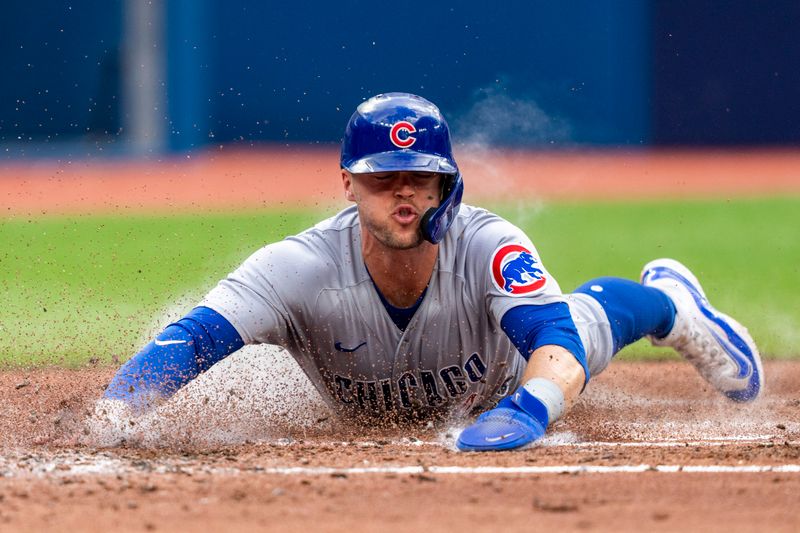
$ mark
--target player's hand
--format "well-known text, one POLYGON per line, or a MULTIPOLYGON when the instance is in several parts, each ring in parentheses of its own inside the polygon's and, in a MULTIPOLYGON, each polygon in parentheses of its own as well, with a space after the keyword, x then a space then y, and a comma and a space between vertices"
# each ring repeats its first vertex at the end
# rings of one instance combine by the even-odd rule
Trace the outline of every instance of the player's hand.
POLYGON ((506 397, 498 403, 496 407, 480 415, 475 423, 465 429, 458 438, 456 445, 461 451, 489 451, 510 450, 524 446, 542 437, 545 432, 545 427, 537 420, 524 411, 512 401, 511 397, 506 397))

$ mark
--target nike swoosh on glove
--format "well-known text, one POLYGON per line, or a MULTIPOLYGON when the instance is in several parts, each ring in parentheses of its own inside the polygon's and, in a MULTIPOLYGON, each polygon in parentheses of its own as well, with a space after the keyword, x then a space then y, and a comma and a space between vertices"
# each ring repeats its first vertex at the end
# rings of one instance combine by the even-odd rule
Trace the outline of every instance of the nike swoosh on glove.
POLYGON ((465 429, 458 438, 456 445, 461 451, 498 451, 519 448, 540 438, 545 434, 545 427, 537 420, 522 410, 512 401, 510 397, 506 397, 498 403, 496 407, 480 415, 475 423, 465 429))

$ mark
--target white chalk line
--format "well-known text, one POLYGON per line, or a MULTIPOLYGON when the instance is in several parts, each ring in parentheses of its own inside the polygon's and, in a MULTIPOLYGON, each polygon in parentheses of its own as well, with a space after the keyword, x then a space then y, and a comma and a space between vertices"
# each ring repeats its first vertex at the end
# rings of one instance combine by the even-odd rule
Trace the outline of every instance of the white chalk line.
MULTIPOLYGON (((0 478, 56 477, 73 476, 97 476, 147 472, 159 474, 177 473, 223 475, 263 474, 321 476, 326 475, 391 474, 397 475, 422 474, 459 474, 463 475, 510 474, 526 475, 547 474, 590 474, 655 472, 672 473, 676 472, 693 473, 800 473, 800 465, 793 464, 771 465, 584 465, 519 466, 513 467, 485 466, 409 466, 353 467, 349 468, 296 466, 286 467, 224 467, 194 464, 166 457, 162 460, 140 461, 117 457, 112 453, 102 452, 96 455, 61 453, 54 455, 28 453, 17 457, 0 455, 0 478)), ((575 441, 573 435, 565 433, 550 436, 532 447, 554 447, 587 450, 595 448, 662 448, 715 447, 743 444, 772 447, 783 446, 800 446, 800 441, 781 441, 770 435, 721 436, 692 441, 669 440, 661 441, 575 441)), ((414 438, 405 438, 389 444, 393 445, 446 447, 454 449, 453 443, 444 441, 424 441, 414 438)), ((333 441, 315 444, 346 447, 353 446, 364 448, 383 447, 382 443, 371 441, 333 441)), ((282 439, 272 445, 291 446, 303 443, 289 439, 282 439)))
MULTIPOLYGON (((558 434, 544 439, 530 446, 532 448, 542 447, 547 448, 555 447, 560 448, 649 448, 722 447, 737 444, 766 445, 783 445, 796 446, 800 445, 800 441, 790 440, 782 440, 776 435, 754 435, 742 436, 710 437, 705 439, 689 440, 625 441, 575 441, 568 436, 564 438, 558 434)), ((443 441, 404 440, 390 443, 394 445, 446 447, 454 449, 454 444, 451 440, 443 441)), ((374 441, 337 442, 333 441, 324 444, 335 446, 354 446, 362 448, 379 447, 383 445, 374 441)), ((292 442, 282 444, 290 446, 296 443, 292 442)))
POLYGON ((105 459, 92 464, 78 464, 67 467, 62 463, 59 468, 52 464, 43 464, 32 470, 21 470, 0 472, 0 478, 32 478, 78 476, 97 476, 138 473, 159 474, 179 473, 192 475, 201 474, 221 476, 236 476, 250 474, 262 475, 311 476, 390 475, 540 475, 575 474, 633 474, 653 472, 658 473, 706 473, 729 474, 773 473, 800 474, 800 464, 758 465, 653 465, 647 464, 625 465, 556 465, 534 466, 419 466, 343 467, 255 467, 241 468, 197 467, 176 465, 172 466, 159 465, 144 471, 121 461, 105 459))
POLYGON ((298 475, 342 475, 375 474, 455 474, 465 475, 486 474, 599 474, 655 472, 672 473, 800 473, 800 464, 770 465, 659 465, 639 464, 637 465, 613 465, 609 466, 589 465, 520 466, 516 467, 482 466, 471 467, 461 466, 418 466, 337 468, 329 467, 276 467, 257 469, 256 472, 267 474, 298 475))
MULTIPOLYGON (((681 447, 715 447, 728 446, 734 444, 746 444, 761 445, 766 444, 798 446, 800 441, 782 439, 776 435, 753 435, 708 437, 703 439, 683 440, 621 441, 578 441, 571 433, 557 433, 548 436, 532 445, 531 448, 544 447, 584 448, 607 447, 656 447, 660 448, 681 447)), ((412 438, 405 438, 389 442, 389 445, 417 447, 425 446, 455 448, 453 439, 446 439, 431 441, 412 438)), ((363 441, 315 441, 314 445, 325 446, 353 446, 361 448, 375 448, 388 445, 377 441, 365 440, 363 441)), ((307 444, 307 442, 288 439, 279 440, 265 443, 273 445, 290 447, 300 444, 307 444)))
POLYGON ((776 441, 776 436, 763 436, 731 437, 720 437, 697 440, 675 440, 653 441, 625 441, 621 442, 607 441, 567 442, 549 442, 544 446, 553 447, 590 448, 595 447, 620 447, 645 448, 652 447, 665 448, 678 447, 682 448, 689 447, 716 447, 729 446, 733 444, 743 444, 762 445, 767 444, 795 446, 800 445, 800 441, 776 441))

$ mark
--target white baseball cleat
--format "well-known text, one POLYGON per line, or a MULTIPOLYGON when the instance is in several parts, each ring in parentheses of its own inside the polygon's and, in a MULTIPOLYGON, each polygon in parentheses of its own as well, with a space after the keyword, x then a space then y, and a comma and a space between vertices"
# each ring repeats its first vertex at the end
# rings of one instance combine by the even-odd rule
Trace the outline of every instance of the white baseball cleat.
POLYGON ((710 305, 699 282, 687 267, 672 259, 657 259, 644 266, 641 276, 641 283, 645 286, 656 288, 667 294, 673 302, 677 311, 674 326, 666 337, 658 339, 650 337, 651 342, 657 346, 671 346, 696 367, 702 377, 730 399, 741 402, 750 402, 758 396, 764 385, 763 371, 759 352, 747 329, 734 319, 718 311, 710 305))

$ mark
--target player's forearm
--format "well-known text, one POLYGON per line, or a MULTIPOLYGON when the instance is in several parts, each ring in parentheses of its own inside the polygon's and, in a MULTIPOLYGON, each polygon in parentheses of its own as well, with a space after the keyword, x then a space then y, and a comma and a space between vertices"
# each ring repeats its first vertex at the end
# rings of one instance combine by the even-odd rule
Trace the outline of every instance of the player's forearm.
POLYGON ((244 343, 232 325, 214 310, 199 306, 178 322, 170 325, 151 342, 119 369, 105 393, 103 398, 122 401, 137 410, 145 410, 161 400, 170 397, 182 387, 224 357, 242 347, 244 343))
POLYGON ((192 336, 188 331, 178 325, 170 325, 120 368, 105 391, 104 398, 123 401, 138 411, 146 410, 160 400, 171 396, 184 385, 196 377, 200 372, 196 357, 195 348, 192 336))
POLYGON ((571 406, 580 394, 586 380, 584 368, 579 362, 575 355, 565 348, 557 345, 545 345, 534 350, 529 359, 521 380, 522 387, 533 379, 538 378, 549 380, 557 385, 564 395, 565 410, 571 406))

